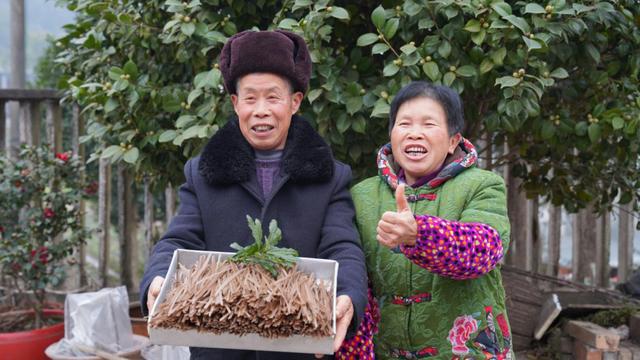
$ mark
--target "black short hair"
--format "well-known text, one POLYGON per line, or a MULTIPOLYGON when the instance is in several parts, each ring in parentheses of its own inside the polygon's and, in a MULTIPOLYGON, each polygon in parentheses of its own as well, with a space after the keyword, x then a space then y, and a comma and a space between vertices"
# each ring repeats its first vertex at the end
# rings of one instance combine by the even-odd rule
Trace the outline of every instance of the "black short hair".
POLYGON ((395 96, 390 106, 389 121, 389 133, 394 126, 398 110, 402 104, 413 99, 423 97, 431 99, 439 103, 444 110, 447 118, 447 126, 450 137, 461 132, 464 126, 464 115, 462 101, 459 95, 452 89, 446 86, 436 85, 423 81, 415 81, 402 88, 395 96))

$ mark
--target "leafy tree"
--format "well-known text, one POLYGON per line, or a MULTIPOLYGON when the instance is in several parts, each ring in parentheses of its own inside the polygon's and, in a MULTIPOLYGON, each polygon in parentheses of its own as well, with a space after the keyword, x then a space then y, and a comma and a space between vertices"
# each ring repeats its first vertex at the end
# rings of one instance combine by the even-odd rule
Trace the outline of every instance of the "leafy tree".
POLYGON ((64 66, 69 96, 80 102, 91 121, 86 139, 100 142, 104 147, 92 156, 131 163, 139 175, 152 173, 158 184, 181 182, 181 167, 186 158, 195 155, 232 111, 221 85, 221 76, 216 61, 225 39, 239 30, 284 28, 302 34, 310 46, 314 67, 310 89, 301 111, 331 144, 337 157, 351 164, 358 178, 373 174, 376 149, 388 139, 387 119, 390 101, 399 88, 413 80, 424 79, 454 87, 464 98, 467 120, 464 135, 473 141, 483 137, 495 148, 508 145, 494 165, 511 164, 514 174, 522 178, 530 196, 543 195, 573 211, 595 201, 599 208, 610 207, 616 198, 621 204, 640 198, 640 166, 638 157, 640 112, 638 73, 640 69, 640 4, 634 1, 533 2, 489 0, 312 1, 308 0, 263 1, 179 0, 122 1, 65 0, 78 15, 77 23, 66 26, 68 34, 59 40, 59 62, 64 66))

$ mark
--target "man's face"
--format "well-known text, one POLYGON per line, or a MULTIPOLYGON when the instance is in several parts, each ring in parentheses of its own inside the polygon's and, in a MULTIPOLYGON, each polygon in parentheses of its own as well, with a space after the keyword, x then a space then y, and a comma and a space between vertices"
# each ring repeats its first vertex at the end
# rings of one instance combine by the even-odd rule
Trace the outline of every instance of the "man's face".
POLYGON ((284 148, 292 116, 297 112, 303 97, 301 92, 292 93, 289 83, 280 76, 268 73, 253 73, 241 77, 237 84, 237 94, 230 97, 239 120, 240 129, 244 137, 255 150, 275 150, 284 148))

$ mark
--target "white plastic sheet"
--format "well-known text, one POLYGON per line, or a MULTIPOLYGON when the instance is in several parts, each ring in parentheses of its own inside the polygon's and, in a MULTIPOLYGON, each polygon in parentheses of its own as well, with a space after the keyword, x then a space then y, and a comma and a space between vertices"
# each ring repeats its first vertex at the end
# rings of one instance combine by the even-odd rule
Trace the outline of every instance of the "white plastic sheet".
POLYGON ((65 338, 58 342, 52 350, 56 355, 88 355, 77 349, 78 345, 92 348, 114 354, 140 345, 134 340, 129 313, 129 302, 126 287, 121 286, 114 288, 106 288, 99 291, 67 295, 65 302, 65 338))

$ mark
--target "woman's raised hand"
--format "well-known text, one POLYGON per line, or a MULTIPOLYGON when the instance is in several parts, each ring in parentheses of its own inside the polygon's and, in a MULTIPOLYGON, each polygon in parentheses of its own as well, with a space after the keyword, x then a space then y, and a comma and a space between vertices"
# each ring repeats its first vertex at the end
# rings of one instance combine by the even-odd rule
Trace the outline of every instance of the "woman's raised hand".
POLYGON ((417 223, 405 197, 405 184, 400 184, 396 189, 395 195, 396 201, 396 211, 388 211, 383 214, 377 226, 377 240, 383 245, 390 248, 394 248, 401 245, 410 246, 415 245, 417 236, 417 223))

